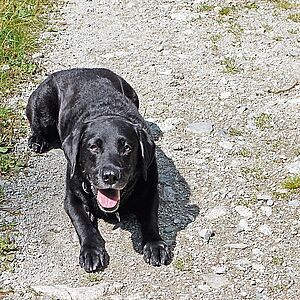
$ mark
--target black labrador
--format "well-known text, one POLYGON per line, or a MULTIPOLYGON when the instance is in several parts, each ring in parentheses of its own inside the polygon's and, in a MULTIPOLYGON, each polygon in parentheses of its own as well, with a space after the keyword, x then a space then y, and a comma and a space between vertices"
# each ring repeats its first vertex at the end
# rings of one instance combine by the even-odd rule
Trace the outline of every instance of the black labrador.
POLYGON ((157 187, 158 183, 157 165, 155 155, 155 146, 146 123, 138 111, 139 103, 137 95, 131 86, 122 78, 109 70, 101 68, 93 69, 73 69, 60 71, 52 74, 34 91, 30 97, 26 110, 32 133, 29 139, 29 148, 38 153, 43 153, 54 148, 62 148, 67 159, 66 190, 64 206, 77 232, 81 247, 79 260, 82 267, 88 272, 93 272, 103 269, 107 266, 109 257, 105 249, 105 243, 98 229, 97 219, 130 213, 134 213, 141 224, 143 252, 145 261, 155 266, 167 264, 170 260, 170 250, 159 234, 158 223, 158 210, 159 200, 157 187))

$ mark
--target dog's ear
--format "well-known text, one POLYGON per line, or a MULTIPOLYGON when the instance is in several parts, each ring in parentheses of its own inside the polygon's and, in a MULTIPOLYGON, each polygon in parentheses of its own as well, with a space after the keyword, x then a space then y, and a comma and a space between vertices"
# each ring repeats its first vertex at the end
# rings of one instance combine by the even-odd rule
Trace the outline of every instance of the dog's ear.
POLYGON ((79 147, 81 136, 83 129, 83 127, 76 127, 65 139, 62 144, 62 148, 67 159, 70 164, 71 167, 70 172, 70 178, 72 178, 75 172, 79 147))
POLYGON ((151 164, 154 158, 155 154, 155 145, 150 135, 143 129, 139 126, 136 126, 136 130, 139 141, 140 147, 140 153, 141 159, 140 159, 142 167, 142 174, 145 181, 147 181, 147 174, 148 168, 151 164))

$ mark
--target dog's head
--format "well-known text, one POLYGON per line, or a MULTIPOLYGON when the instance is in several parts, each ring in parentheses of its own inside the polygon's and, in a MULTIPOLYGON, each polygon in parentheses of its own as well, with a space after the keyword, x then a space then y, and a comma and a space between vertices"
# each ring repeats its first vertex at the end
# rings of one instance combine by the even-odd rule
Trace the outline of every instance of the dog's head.
POLYGON ((104 117, 88 122, 77 128, 65 139, 62 146, 70 165, 70 177, 73 177, 75 172, 81 172, 86 180, 90 183, 91 189, 94 193, 100 208, 106 212, 114 212, 119 208, 121 191, 126 188, 127 184, 135 179, 136 176, 142 176, 145 181, 147 180, 147 170, 153 159, 154 155, 154 143, 147 132, 139 126, 119 117, 104 117))

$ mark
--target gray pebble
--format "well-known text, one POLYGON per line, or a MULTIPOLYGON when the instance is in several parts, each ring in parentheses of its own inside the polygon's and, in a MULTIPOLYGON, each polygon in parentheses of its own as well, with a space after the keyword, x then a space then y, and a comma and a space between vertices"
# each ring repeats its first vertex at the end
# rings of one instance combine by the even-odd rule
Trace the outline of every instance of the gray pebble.
POLYGON ((211 134, 214 128, 213 123, 209 122, 199 122, 197 123, 192 123, 188 124, 187 129, 189 131, 193 133, 202 134, 211 134))

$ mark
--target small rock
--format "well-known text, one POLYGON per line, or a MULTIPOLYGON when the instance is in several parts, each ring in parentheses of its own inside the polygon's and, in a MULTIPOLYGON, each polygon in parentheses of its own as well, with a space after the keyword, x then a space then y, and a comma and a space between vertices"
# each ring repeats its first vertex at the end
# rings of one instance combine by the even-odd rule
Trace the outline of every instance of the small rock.
POLYGON ((242 243, 228 243, 230 244, 225 244, 224 247, 231 249, 247 249, 245 248, 250 247, 246 244, 242 243))
POLYGON ((251 268, 251 261, 247 259, 243 258, 241 259, 240 259, 233 261, 233 263, 238 270, 245 271, 250 268, 251 268))
POLYGON ((159 52, 162 52, 164 49, 164 47, 161 43, 157 48, 158 53, 159 52))
POLYGON ((202 134, 211 134, 213 130, 214 126, 211 122, 198 122, 196 123, 192 123, 188 124, 187 129, 189 131, 193 133, 202 134))
POLYGON ((298 200, 292 200, 288 202, 288 205, 293 207, 297 207, 300 206, 300 201, 298 200))
POLYGON ((239 114, 241 114, 248 110, 248 107, 244 106, 239 106, 237 111, 238 111, 239 114))
POLYGON ((271 196, 267 194, 257 194, 257 199, 260 200, 267 201, 271 199, 271 196))
POLYGON ((171 188, 173 187, 168 186, 164 186, 163 191, 163 196, 166 201, 173 201, 175 198, 175 193, 173 189, 171 188))
POLYGON ((253 216, 253 211, 245 206, 241 205, 239 205, 235 207, 236 212, 241 216, 245 218, 252 218, 253 216))
POLYGON ((226 141, 222 141, 218 143, 219 145, 220 146, 224 149, 228 150, 232 150, 234 146, 234 143, 232 142, 226 141))
POLYGON ((238 224, 237 227, 237 231, 239 232, 246 231, 250 231, 250 229, 247 219, 241 219, 238 224))
POLYGON ((205 215, 204 218, 208 219, 209 220, 213 220, 223 216, 229 213, 227 207, 223 206, 219 206, 209 210, 205 215))
POLYGON ((199 231, 200 238, 201 236, 204 240, 205 241, 208 243, 211 237, 214 236, 214 233, 212 229, 203 229, 199 231))
POLYGON ((226 268, 223 266, 218 266, 214 268, 214 273, 216 274, 220 274, 218 275, 226 273, 226 268))
POLYGON ((168 226, 164 228, 164 232, 166 233, 170 233, 176 231, 176 228, 173 226, 168 226))
POLYGON ((35 53, 32 55, 32 59, 35 60, 41 58, 45 57, 44 56, 43 53, 35 53))
POLYGON ((261 210, 263 214, 264 215, 268 217, 270 217, 272 214, 272 208, 268 206, 263 206, 262 205, 261 210))
POLYGON ((1 71, 6 71, 10 70, 10 66, 6 64, 7 65, 3 65, 1 68, 1 71))
POLYGON ((188 22, 198 18, 200 15, 197 13, 192 13, 189 11, 183 10, 178 12, 170 14, 170 18, 173 20, 184 22, 188 22))
POLYGON ((182 221, 178 218, 175 218, 174 221, 175 224, 180 224, 181 222, 182 221))
POLYGON ((175 128, 183 119, 181 118, 167 118, 161 123, 159 123, 157 124, 162 132, 166 132, 171 130, 175 128))
POLYGON ((300 174, 300 159, 298 159, 292 163, 289 164, 285 167, 288 172, 294 174, 300 174))
POLYGON ((265 234, 263 235, 268 235, 268 236, 272 234, 272 229, 267 225, 265 224, 260 226, 259 225, 258 230, 259 232, 265 234))
POLYGON ((223 100, 230 98, 231 94, 231 92, 222 92, 219 97, 222 101, 223 100))
POLYGON ((211 274, 204 274, 206 275, 202 275, 202 279, 206 282, 207 285, 214 289, 220 289, 225 286, 229 284, 230 283, 226 276, 225 275, 211 274))
POLYGON ((254 248, 253 250, 252 248, 252 253, 254 257, 260 257, 264 255, 264 252, 262 251, 258 248, 254 248))
POLYGON ((211 288, 209 285, 205 284, 200 284, 202 285, 197 285, 197 288, 204 292, 208 292, 212 289, 211 288))
POLYGON ((257 271, 261 273, 263 273, 265 269, 265 268, 262 264, 256 263, 252 263, 252 268, 257 271))
POLYGON ((173 150, 178 151, 182 151, 184 148, 185 147, 181 144, 175 144, 174 146, 173 144, 173 148, 172 146, 173 150))
POLYGON ((274 201, 272 199, 268 199, 270 200, 267 200, 266 204, 268 205, 266 206, 273 206, 274 205, 274 201))

